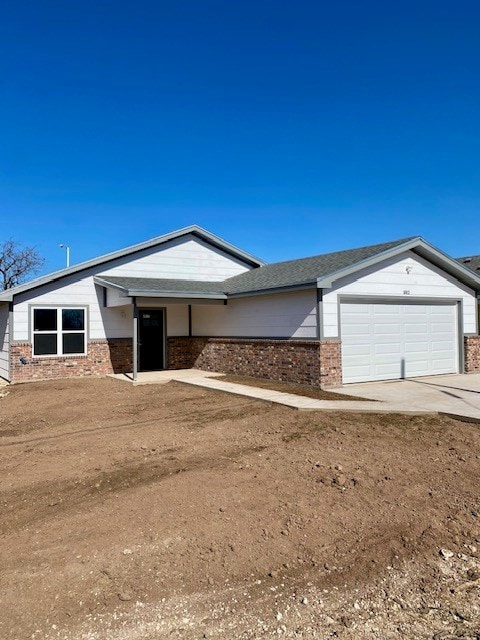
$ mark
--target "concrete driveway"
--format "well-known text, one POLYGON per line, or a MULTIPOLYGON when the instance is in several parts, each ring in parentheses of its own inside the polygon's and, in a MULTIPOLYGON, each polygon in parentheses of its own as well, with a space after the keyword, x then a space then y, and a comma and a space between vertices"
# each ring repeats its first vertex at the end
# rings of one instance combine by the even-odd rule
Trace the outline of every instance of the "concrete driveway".
POLYGON ((368 383, 358 383, 346 385, 340 389, 335 389, 335 392, 377 400, 404 406, 409 409, 429 410, 473 418, 480 419, 480 374, 447 375, 368 383))

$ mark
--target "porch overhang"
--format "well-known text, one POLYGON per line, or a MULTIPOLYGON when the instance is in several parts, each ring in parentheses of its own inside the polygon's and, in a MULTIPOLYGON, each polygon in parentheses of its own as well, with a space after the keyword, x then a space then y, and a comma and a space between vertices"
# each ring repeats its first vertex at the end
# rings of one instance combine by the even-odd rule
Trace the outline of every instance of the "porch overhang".
MULTIPOLYGON (((94 280, 96 284, 105 288, 115 290, 121 298, 149 298, 168 299, 182 301, 212 301, 217 300, 222 302, 227 299, 227 295, 219 289, 221 283, 189 280, 121 277, 113 276, 95 276, 94 280)), ((125 305, 131 302, 125 299, 125 305)))

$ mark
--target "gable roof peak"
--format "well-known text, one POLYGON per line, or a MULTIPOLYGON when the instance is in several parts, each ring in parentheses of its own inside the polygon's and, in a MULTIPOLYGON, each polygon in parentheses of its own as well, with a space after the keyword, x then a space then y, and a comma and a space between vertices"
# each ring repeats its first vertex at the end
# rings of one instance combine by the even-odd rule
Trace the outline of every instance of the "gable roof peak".
POLYGON ((67 276, 134 254, 189 235, 193 235, 252 267, 258 267, 265 264, 262 260, 224 240, 218 236, 204 229, 198 225, 194 224, 115 251, 100 256, 71 266, 34 279, 26 283, 0 293, 0 301, 11 301, 15 295, 58 280, 67 276))

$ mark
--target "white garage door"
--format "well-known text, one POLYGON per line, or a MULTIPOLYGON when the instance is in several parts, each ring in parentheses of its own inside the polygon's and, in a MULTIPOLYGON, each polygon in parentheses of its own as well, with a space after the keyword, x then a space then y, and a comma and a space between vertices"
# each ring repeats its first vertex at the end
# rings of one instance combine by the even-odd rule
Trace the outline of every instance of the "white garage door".
POLYGON ((455 303, 447 304, 420 304, 410 303, 404 304, 372 302, 342 302, 341 307, 341 331, 343 379, 344 383, 381 380, 458 372, 457 307, 455 303))

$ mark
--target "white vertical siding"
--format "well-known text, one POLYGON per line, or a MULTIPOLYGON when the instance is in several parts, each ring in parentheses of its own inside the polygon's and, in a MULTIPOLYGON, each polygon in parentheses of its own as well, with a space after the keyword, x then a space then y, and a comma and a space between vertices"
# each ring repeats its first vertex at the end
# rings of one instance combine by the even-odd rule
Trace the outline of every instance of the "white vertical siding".
POLYGON ((375 265, 355 274, 346 277, 337 282, 331 290, 324 290, 322 320, 324 337, 335 337, 339 336, 338 315, 338 295, 353 295, 377 297, 399 297, 404 298, 408 301, 413 301, 417 298, 444 298, 461 299, 463 303, 463 324, 465 333, 476 333, 476 301, 475 292, 413 252, 408 251, 403 254, 386 260, 380 264, 375 265))
POLYGON ((316 338, 316 291, 312 289, 302 291, 278 294, 262 295, 233 299, 229 300, 227 305, 215 306, 199 305, 192 306, 193 333, 197 336, 228 337, 316 338))
POLYGON ((127 277, 167 278, 213 281, 220 281, 249 270, 245 263, 193 236, 189 235, 152 249, 145 250, 136 255, 123 259, 114 264, 106 265, 97 269, 98 273, 127 277))
POLYGON ((9 304, 0 304, 0 377, 9 380, 9 344, 10 340, 9 331, 9 304))

